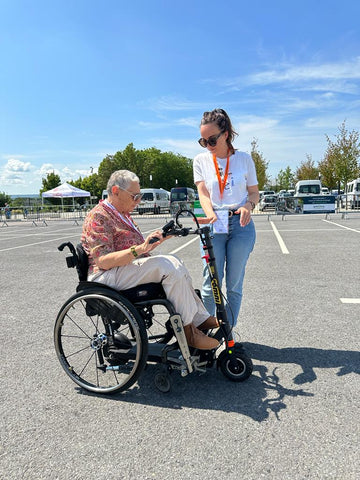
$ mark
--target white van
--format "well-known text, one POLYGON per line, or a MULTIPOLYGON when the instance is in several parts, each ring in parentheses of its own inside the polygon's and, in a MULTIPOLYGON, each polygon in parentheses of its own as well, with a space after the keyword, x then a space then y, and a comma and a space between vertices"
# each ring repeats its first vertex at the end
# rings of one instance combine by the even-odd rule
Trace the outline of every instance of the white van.
POLYGON ((135 209, 139 214, 150 213, 158 214, 163 213, 170 213, 170 193, 163 189, 146 188, 139 191, 143 194, 141 201, 135 209))
POLYGON ((322 193, 322 188, 321 181, 319 180, 302 180, 298 182, 297 182, 295 186, 295 192, 294 197, 304 197, 308 196, 321 195, 322 193))
POLYGON ((108 192, 107 190, 103 190, 102 193, 102 200, 104 200, 108 198, 108 192))
POLYGON ((345 194, 343 197, 343 201, 344 205, 346 201, 348 207, 352 209, 359 208, 360 206, 360 178, 359 178, 347 183, 345 194))

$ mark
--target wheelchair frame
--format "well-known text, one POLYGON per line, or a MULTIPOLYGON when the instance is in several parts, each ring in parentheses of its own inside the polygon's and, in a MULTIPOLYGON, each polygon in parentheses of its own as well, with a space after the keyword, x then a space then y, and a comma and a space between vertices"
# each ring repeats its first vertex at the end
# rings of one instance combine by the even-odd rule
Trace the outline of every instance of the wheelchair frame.
POLYGON ((171 388, 170 372, 178 370, 183 377, 194 371, 203 372, 216 363, 224 375, 232 381, 244 381, 251 375, 253 367, 251 359, 247 356, 241 344, 233 342, 232 329, 227 318, 223 296, 220 288, 210 233, 209 226, 200 227, 193 213, 186 210, 186 214, 194 216, 198 229, 183 228, 179 221, 179 216, 185 211, 179 211, 176 216, 176 221, 172 220, 163 227, 163 236, 171 235, 185 236, 191 233, 199 235, 205 252, 205 259, 208 265, 220 328, 213 335, 224 349, 217 355, 218 348, 206 351, 188 347, 181 318, 167 298, 160 283, 143 284, 120 292, 99 282, 87 282, 88 258, 80 243, 76 247, 70 242, 61 244, 58 248, 62 252, 66 246, 72 255, 66 257, 67 267, 77 269, 79 280, 76 293, 65 302, 58 313, 54 329, 54 337, 55 349, 60 363, 65 371, 74 382, 84 389, 101 394, 110 394, 124 391, 132 386, 138 379, 148 362, 158 364, 154 378, 156 389, 167 393, 171 388))

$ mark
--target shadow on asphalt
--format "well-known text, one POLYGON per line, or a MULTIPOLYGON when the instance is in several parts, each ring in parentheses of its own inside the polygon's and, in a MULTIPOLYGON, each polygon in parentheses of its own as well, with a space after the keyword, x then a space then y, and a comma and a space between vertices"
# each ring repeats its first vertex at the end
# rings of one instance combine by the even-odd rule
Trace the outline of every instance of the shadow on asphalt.
POLYGON ((214 368, 210 369, 204 374, 193 373, 184 378, 174 371, 171 375, 172 387, 170 393, 162 393, 157 390, 154 384, 155 365, 149 365, 136 384, 129 390, 119 394, 111 395, 97 395, 76 387, 78 393, 84 395, 97 396, 101 399, 133 403, 172 409, 202 409, 227 412, 235 412, 249 417, 258 422, 266 420, 272 413, 279 419, 279 412, 287 408, 286 398, 298 396, 312 397, 314 395, 301 389, 293 389, 282 386, 276 372, 276 367, 270 374, 266 366, 254 365, 254 374, 243 383, 232 382, 227 379, 218 371, 214 368))
POLYGON ((254 360, 258 360, 264 362, 268 361, 274 363, 292 363, 300 366, 303 371, 294 378, 293 382, 298 385, 312 382, 317 379, 314 368, 338 368, 337 376, 342 376, 351 373, 355 373, 360 374, 360 351, 327 350, 305 347, 276 348, 269 346, 252 343, 244 343, 244 346, 250 357, 254 360))
MULTIPOLYGON (((149 364, 136 385, 129 390, 113 396, 98 396, 99 398, 115 401, 128 402, 164 408, 177 409, 185 408, 215 410, 227 412, 235 412, 249 417, 258 422, 264 421, 272 414, 279 418, 279 412, 287 408, 286 402, 288 398, 297 396, 310 397, 315 395, 301 388, 289 388, 282 385, 277 370, 281 364, 294 364, 301 367, 302 372, 294 377, 293 383, 298 385, 313 382, 317 379, 314 368, 338 368, 337 376, 341 376, 350 373, 360 373, 360 353, 355 351, 325 350, 305 347, 279 348, 247 342, 244 346, 247 352, 254 362, 254 373, 245 383, 237 383, 229 381, 215 368, 210 369, 204 374, 192 373, 183 379, 177 371, 171 374, 172 387, 170 393, 162 393, 157 390, 154 384, 155 365, 149 364), (277 365, 271 370, 264 364, 256 364, 257 360, 264 363, 268 362, 277 365)), ((77 389, 79 394, 97 396, 82 389, 77 389)))

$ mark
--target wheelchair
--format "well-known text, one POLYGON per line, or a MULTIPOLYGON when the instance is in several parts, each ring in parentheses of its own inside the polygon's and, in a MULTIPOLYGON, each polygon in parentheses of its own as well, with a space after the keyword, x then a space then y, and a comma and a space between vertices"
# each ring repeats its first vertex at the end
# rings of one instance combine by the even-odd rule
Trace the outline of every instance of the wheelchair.
MULTIPOLYGON (((147 283, 127 290, 119 291, 100 283, 87 281, 88 258, 80 243, 75 246, 69 242, 61 244, 58 248, 61 252, 67 247, 71 253, 66 258, 68 268, 76 268, 79 280, 76 292, 62 306, 57 316, 54 329, 54 340, 56 353, 62 367, 69 377, 81 388, 97 394, 111 394, 126 391, 137 381, 148 363, 156 364, 154 382, 157 389, 165 393, 171 390, 171 373, 177 371, 183 377, 195 371, 203 373, 215 364, 228 379, 239 382, 246 380, 252 374, 253 364, 240 343, 234 343, 232 329, 227 320, 223 297, 218 285, 218 279, 212 247, 209 226, 199 227, 194 231, 190 228, 183 228, 178 218, 183 212, 179 211, 176 217, 163 227, 163 235, 185 236, 192 232, 199 235, 206 253, 205 258, 209 267, 220 328, 212 335, 221 343, 215 350, 200 350, 188 346, 180 316, 166 296, 161 283, 147 283)), ((190 212, 196 221, 196 217, 190 212)))

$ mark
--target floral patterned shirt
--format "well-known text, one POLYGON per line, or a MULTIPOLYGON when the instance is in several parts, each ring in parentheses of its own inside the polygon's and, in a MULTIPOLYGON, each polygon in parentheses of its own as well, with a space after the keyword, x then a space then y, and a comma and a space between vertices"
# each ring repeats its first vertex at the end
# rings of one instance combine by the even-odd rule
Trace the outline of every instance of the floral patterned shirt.
POLYGON ((94 259, 115 251, 119 251, 127 249, 134 245, 138 245, 144 242, 144 238, 133 221, 130 215, 122 215, 106 201, 104 201, 95 206, 87 215, 84 221, 81 239, 83 247, 89 258, 89 266, 88 275, 92 275, 102 271, 95 264, 94 259))

